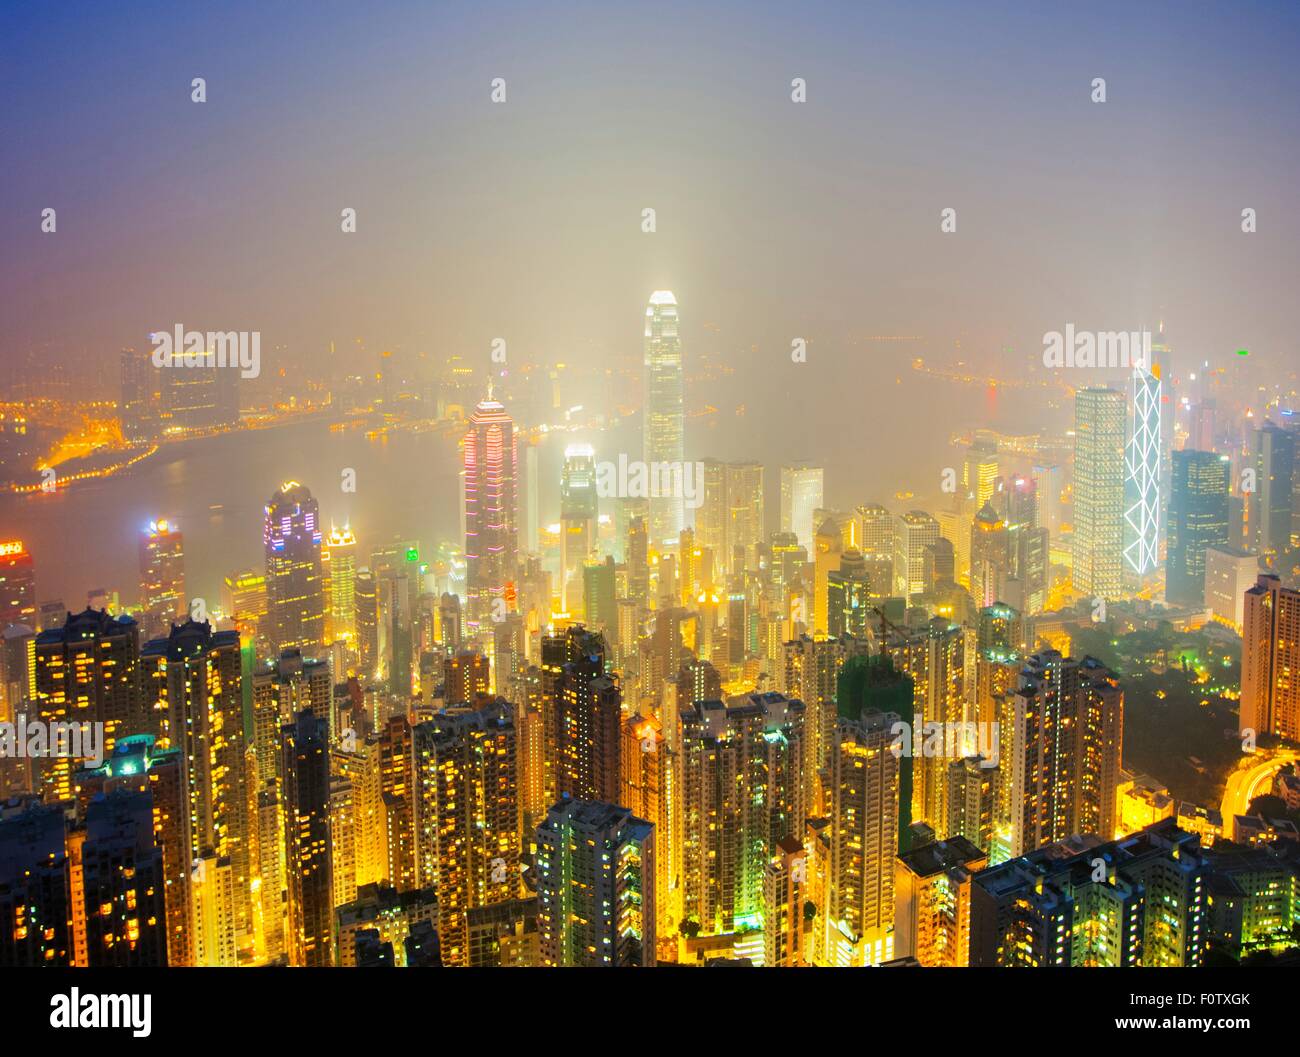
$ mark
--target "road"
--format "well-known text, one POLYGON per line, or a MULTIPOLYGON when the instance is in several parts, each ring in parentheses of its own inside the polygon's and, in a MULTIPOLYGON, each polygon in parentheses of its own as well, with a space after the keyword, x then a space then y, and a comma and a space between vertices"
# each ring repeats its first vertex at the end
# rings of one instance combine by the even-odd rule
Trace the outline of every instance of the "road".
POLYGON ((1251 799, 1268 792, 1273 778, 1283 765, 1300 760, 1300 753, 1288 749, 1249 757, 1228 777, 1221 805, 1225 837, 1233 834, 1233 818, 1237 815, 1246 814, 1251 799))

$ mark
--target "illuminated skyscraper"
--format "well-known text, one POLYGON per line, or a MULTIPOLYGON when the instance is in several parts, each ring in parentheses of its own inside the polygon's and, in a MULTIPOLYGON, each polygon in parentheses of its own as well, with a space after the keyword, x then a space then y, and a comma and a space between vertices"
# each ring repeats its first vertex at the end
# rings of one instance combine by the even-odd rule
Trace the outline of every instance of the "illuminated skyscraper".
POLYGON ((613 967, 654 965, 656 948, 655 863, 657 835, 651 822, 635 817, 629 809, 591 800, 567 800, 553 806, 537 831, 538 924, 543 965, 562 967, 576 966, 613 967))
POLYGON ((513 420, 490 394, 475 407, 464 441, 463 450, 468 611, 467 617, 471 632, 505 612, 507 587, 516 578, 518 547, 518 484, 517 439, 513 420))
POLYGON ((142 634, 146 639, 168 635, 172 623, 188 611, 185 588, 183 548, 183 537, 173 524, 165 520, 152 521, 142 535, 139 543, 140 597, 142 634))
MULTIPOLYGON (((643 448, 645 465, 654 480, 656 464, 667 463, 683 469, 684 451, 684 378, 677 303, 672 291, 654 291, 646 308, 644 338, 645 398, 643 426, 643 448)), ((675 543, 685 523, 683 498, 679 496, 650 497, 648 525, 650 543, 656 550, 675 543)))
POLYGON ((996 513, 991 503, 985 502, 975 517, 972 529, 970 551, 970 590, 977 607, 989 606, 1003 599, 1005 586, 1010 578, 1011 566, 1011 553, 1007 525, 996 513))
POLYGON ((1125 558, 1129 570, 1141 578, 1152 572, 1158 564, 1162 506, 1162 386, 1159 367, 1152 364, 1151 371, 1140 365, 1131 373, 1132 411, 1125 467, 1126 506, 1125 511, 1125 558))
POLYGON ((595 475, 594 449, 589 444, 576 444, 566 447, 560 485, 561 578, 560 591, 563 609, 573 618, 584 619, 582 567, 594 548, 598 505, 595 475))
POLYGON ((764 871, 781 838, 802 832, 806 812, 804 704, 778 693, 752 693, 733 706, 710 700, 681 710, 681 746, 684 918, 697 922, 703 935, 725 934, 762 922, 764 871))
POLYGON ((895 520, 895 558, 894 563, 895 593, 906 598, 925 592, 924 563, 926 548, 940 538, 939 522, 931 515, 921 510, 913 510, 897 516, 895 520))
POLYGON ((418 831, 416 845, 420 887, 436 887, 438 899, 438 929, 443 965, 468 965, 467 910, 515 899, 520 895, 519 833, 520 805, 517 760, 518 749, 513 707, 501 699, 472 708, 450 709, 414 728, 413 741, 418 831))
POLYGON ((709 458, 703 462, 704 469, 703 502, 696 516, 696 543, 713 551, 715 571, 722 574, 742 571, 754 553, 754 548, 764 537, 764 480, 762 463, 752 462, 731 463, 709 458))
POLYGON ((1014 690, 1010 758, 999 763, 1010 770, 1011 853, 1019 856, 1079 833, 1113 834, 1117 818, 1117 794, 1122 757, 1124 695, 1116 676, 1093 658, 1068 659, 1051 650, 1026 659, 1014 690))
POLYGON ((328 549, 330 557, 329 572, 330 621, 328 630, 333 639, 344 639, 350 642, 356 639, 356 609, 355 588, 356 566, 356 537, 348 527, 331 529, 328 541, 328 549))
POLYGON ((1231 465, 1227 456, 1185 449, 1172 453, 1172 491, 1170 496, 1167 541, 1166 600, 1173 604, 1202 605, 1205 601, 1206 573, 1206 553, 1209 548, 1227 546, 1229 539, 1229 496, 1231 481, 1231 465))
POLYGON ((814 523, 814 511, 823 507, 824 469, 800 463, 781 467, 780 516, 780 531, 794 533, 800 545, 810 554, 814 551, 814 534, 817 527, 814 523))
MULTIPOLYGON (((68 614, 64 626, 39 633, 34 642, 36 700, 35 711, 42 722, 104 723, 103 746, 105 753, 111 753, 118 737, 151 731, 153 721, 141 691, 139 626, 131 616, 113 617, 102 611, 88 609, 79 614, 68 614)), ((78 764, 65 755, 54 755, 35 760, 37 788, 49 802, 72 797, 71 777, 78 764)))
POLYGON ((23 624, 37 631, 38 625, 33 562, 32 557, 21 540, 0 541, 0 629, 11 623, 23 624))
POLYGON ((330 760, 326 725, 306 709, 282 730, 282 780, 288 891, 287 911, 289 964, 296 966, 327 967, 334 963, 335 926, 330 827, 330 760))
POLYGON ((983 440, 976 440, 969 448, 966 454, 963 467, 963 483, 967 494, 973 497, 976 510, 991 499, 995 490, 995 483, 999 473, 999 462, 995 443, 983 440))
POLYGON ((323 537, 317 502, 305 486, 293 481, 284 484, 272 497, 265 510, 263 542, 265 552, 268 602, 268 633, 273 651, 297 648, 314 655, 323 645, 325 625, 325 589, 321 554, 323 537))
POLYGON ((894 870, 899 838, 900 756, 890 749, 894 739, 893 727, 901 718, 894 713, 866 712, 858 719, 840 718, 832 758, 829 874, 822 906, 818 908, 817 964, 833 966, 877 965, 894 957, 894 870))
POLYGON ((1240 726, 1243 732, 1251 731, 1257 734, 1276 734, 1292 740, 1300 737, 1300 661, 1300 591, 1283 587, 1278 576, 1262 574, 1244 597, 1240 726))
POLYGON ((1125 433, 1126 410, 1124 393, 1109 388, 1084 388, 1075 394, 1075 453, 1074 462, 1072 575, 1074 588, 1083 594, 1113 599, 1121 593, 1124 533, 1125 433))
POLYGON ((621 759, 622 779, 620 795, 617 802, 653 825, 657 836, 657 852, 655 870, 655 899, 660 936, 670 936, 676 932, 680 919, 678 879, 681 840, 678 825, 680 819, 677 763, 677 757, 671 748, 659 719, 637 713, 624 721, 621 759))
POLYGON ((988 864, 987 854, 963 836, 953 836, 948 839, 931 843, 898 856, 895 877, 896 930, 895 957, 915 957, 925 967, 963 967, 969 965, 972 876, 988 864))
POLYGON ((1252 533, 1251 548, 1263 556, 1280 555, 1289 548, 1294 495, 1293 486, 1295 455, 1295 435, 1271 422, 1267 422, 1252 434, 1251 447, 1254 490, 1248 492, 1249 518, 1252 533))

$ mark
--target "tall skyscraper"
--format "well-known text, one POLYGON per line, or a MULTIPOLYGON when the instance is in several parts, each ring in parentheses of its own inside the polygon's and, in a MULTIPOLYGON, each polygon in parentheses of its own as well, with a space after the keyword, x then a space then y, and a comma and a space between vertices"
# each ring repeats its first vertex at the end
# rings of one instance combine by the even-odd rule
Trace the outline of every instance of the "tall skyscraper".
POLYGON ((1172 453, 1172 488, 1170 497, 1167 536, 1166 600, 1171 603, 1198 606, 1205 603, 1206 573, 1206 551, 1211 548, 1227 546, 1229 539, 1229 497, 1231 481, 1230 458, 1213 453, 1185 449, 1172 453))
MULTIPOLYGON (((151 730, 152 718, 146 708, 140 682, 140 640, 138 624, 129 616, 114 617, 103 611, 88 609, 79 614, 68 614, 63 627, 42 631, 35 639, 34 649, 36 697, 35 712, 44 723, 103 723, 103 752, 111 753, 119 737, 151 730)), ((35 761, 37 788, 48 801, 69 799, 72 795, 71 776, 77 765, 68 755, 51 755, 35 761)))
POLYGON ((1113 599, 1121 593, 1124 531, 1125 433, 1126 410, 1124 393, 1109 388, 1083 388, 1075 394, 1075 449, 1074 462, 1072 575, 1074 588, 1084 594, 1113 599))
POLYGON ((814 534, 817 527, 814 523, 814 511, 823 507, 824 499, 824 469, 803 463, 781 467, 780 500, 780 531, 793 533, 807 553, 814 553, 814 534))
POLYGON ((749 924, 758 925, 762 920, 764 870, 781 837, 802 833, 807 803, 805 793, 805 708, 802 702, 773 692, 751 694, 734 705, 708 700, 681 710, 682 877, 684 918, 697 922, 703 935, 730 933, 749 924))
POLYGON ((1161 531, 1163 443, 1162 410, 1162 385, 1159 365, 1152 364, 1149 369, 1145 365, 1136 367, 1131 374, 1132 402, 1131 420, 1125 460, 1125 537, 1124 556, 1128 569, 1139 578, 1150 574, 1157 566, 1161 531))
MULTIPOLYGON (((646 308, 644 338, 645 402, 643 424, 643 450, 647 471, 653 475, 656 464, 668 463, 681 469, 684 459, 684 377, 677 302, 671 291, 654 291, 646 308)), ((648 525, 650 544, 658 550, 675 543, 685 523, 683 498, 679 496, 650 497, 648 525)))
POLYGON ((939 522, 925 511, 913 510, 897 516, 895 520, 895 557, 894 561, 895 593, 907 599, 926 590, 924 570, 926 548, 940 538, 939 522))
POLYGON ((1091 657, 1080 661, 1064 658, 1054 650, 1027 658, 1013 696, 1013 730, 1011 734, 1011 852, 1018 856, 1082 832, 1106 836, 1115 831, 1122 747, 1124 695, 1116 676, 1091 657))
POLYGON ((11 623, 22 624, 39 631, 35 587, 34 569, 32 556, 21 540, 0 541, 0 629, 11 623))
POLYGON ((518 482, 517 437, 513 421, 489 390, 489 396, 475 407, 463 445, 465 504, 467 620, 473 634, 483 625, 505 612, 507 587, 516 578, 518 554, 518 482))
POLYGON ((1243 732, 1276 734, 1284 738, 1295 739, 1300 736, 1300 667, 1300 591, 1283 587, 1278 576, 1262 574, 1244 597, 1240 727, 1243 732))
POLYGON ((563 609, 573 618, 584 619, 588 617, 583 608, 583 566, 594 549, 598 507, 595 473, 594 449, 589 444, 576 444, 566 447, 560 485, 561 574, 560 593, 563 609))
POLYGON ((518 746, 513 707, 501 699, 472 708, 450 709, 414 727, 413 740, 417 830, 417 875, 421 887, 436 887, 438 899, 438 929, 443 965, 468 965, 467 910, 518 898, 520 882, 519 844, 520 806, 517 760, 518 746))
POLYGON ((765 536, 764 475, 762 463, 753 462, 726 462, 714 459, 704 460, 704 485, 703 502, 696 516, 696 543, 713 551, 715 570, 723 574, 743 571, 758 545, 765 536))
POLYGON ((141 536, 139 546, 141 623, 143 635, 147 638, 167 636, 172 623, 188 611, 185 592, 183 536, 173 523, 164 519, 151 522, 141 536))
POLYGON ((1295 435, 1270 421, 1252 433, 1252 466, 1254 473, 1254 490, 1248 494, 1249 518, 1252 534, 1251 548, 1265 556, 1279 555, 1289 548, 1294 495, 1293 490, 1295 471, 1295 435))
POLYGON ((351 643, 356 640, 356 606, 355 589, 356 567, 356 538, 351 529, 346 526, 342 528, 332 528, 328 538, 329 566, 329 588, 330 610, 327 630, 331 640, 343 639, 351 643))
POLYGON ((654 965, 656 949, 655 868, 656 828, 648 821, 635 817, 629 809, 591 800, 567 800, 553 806, 537 831, 538 922, 543 966, 617 967, 654 965))
POLYGON ((323 538, 317 502, 306 487, 290 480, 273 494, 265 509, 263 544, 265 553, 268 603, 268 635, 274 652, 296 647, 309 654, 315 654, 323 646, 325 625, 325 587, 321 552, 323 538))
POLYGON ((309 710, 303 710, 282 732, 282 753, 283 799, 288 891, 287 911, 289 964, 296 966, 327 967, 333 965, 335 949, 335 925, 330 826, 330 762, 327 726, 309 710))

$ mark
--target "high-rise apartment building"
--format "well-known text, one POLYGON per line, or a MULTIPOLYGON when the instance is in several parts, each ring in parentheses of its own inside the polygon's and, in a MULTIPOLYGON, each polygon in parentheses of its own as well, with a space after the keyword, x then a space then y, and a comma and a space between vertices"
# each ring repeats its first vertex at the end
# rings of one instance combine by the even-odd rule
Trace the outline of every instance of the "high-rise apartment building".
POLYGON ((1300 591, 1283 587, 1278 576, 1262 574, 1244 596, 1241 694, 1239 705, 1241 730, 1273 734, 1290 739, 1300 737, 1300 623, 1300 591))
POLYGON ((189 610, 185 592, 183 536, 173 523, 163 519, 153 521, 141 536, 139 544, 141 626, 144 638, 165 637, 169 632, 172 623, 189 610))

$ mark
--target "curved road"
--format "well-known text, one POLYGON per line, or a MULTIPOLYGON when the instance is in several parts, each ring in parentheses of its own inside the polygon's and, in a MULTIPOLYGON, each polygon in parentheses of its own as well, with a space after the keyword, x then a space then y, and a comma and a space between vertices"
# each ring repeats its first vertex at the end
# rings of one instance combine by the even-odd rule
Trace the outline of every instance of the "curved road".
POLYGON ((1250 762, 1239 766, 1228 778, 1220 808, 1226 837, 1234 835, 1233 819, 1237 815, 1246 814, 1251 800, 1267 792, 1274 776, 1284 764, 1297 762, 1300 758, 1300 753, 1288 750, 1250 757, 1250 762))

